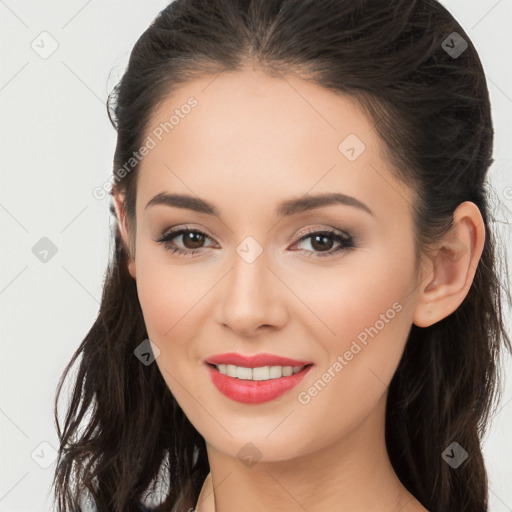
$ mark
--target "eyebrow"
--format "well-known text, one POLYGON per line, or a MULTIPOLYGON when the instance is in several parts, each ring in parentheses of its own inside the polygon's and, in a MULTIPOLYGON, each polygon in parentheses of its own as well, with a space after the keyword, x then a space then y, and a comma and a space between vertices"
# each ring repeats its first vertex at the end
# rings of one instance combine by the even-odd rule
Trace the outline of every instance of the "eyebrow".
MULTIPOLYGON (((373 216, 373 213, 369 207, 354 197, 338 193, 323 193, 325 194, 311 195, 295 199, 284 200, 277 208, 277 214, 280 216, 290 216, 302 212, 336 204, 340 204, 354 207, 364 211, 373 216)), ((192 210, 201 213, 218 216, 220 212, 213 204, 197 197, 181 194, 172 194, 161 192, 152 198, 147 204, 145 208, 156 205, 163 205, 192 210)))

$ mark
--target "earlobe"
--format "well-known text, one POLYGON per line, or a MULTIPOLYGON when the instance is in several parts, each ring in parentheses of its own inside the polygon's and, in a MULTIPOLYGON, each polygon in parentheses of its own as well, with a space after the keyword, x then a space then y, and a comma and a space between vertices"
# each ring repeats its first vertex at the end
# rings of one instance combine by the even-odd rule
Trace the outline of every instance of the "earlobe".
POLYGON ((414 312, 413 323, 419 327, 427 327, 441 320, 457 310, 469 292, 483 250, 485 239, 485 228, 480 211, 474 203, 467 201, 460 204, 454 214, 453 226, 440 243, 437 250, 431 260, 427 276, 422 282, 418 289, 418 298, 414 312))
POLYGON ((127 223, 126 212, 124 206, 124 202, 125 198, 124 194, 114 193, 112 194, 117 220, 118 230, 129 255, 128 270, 132 278, 136 279, 136 273, 135 260, 132 255, 132 251, 130 249, 130 240, 129 231, 127 223))
POLYGON ((131 256, 128 265, 128 270, 133 279, 136 279, 136 270, 135 261, 131 256))

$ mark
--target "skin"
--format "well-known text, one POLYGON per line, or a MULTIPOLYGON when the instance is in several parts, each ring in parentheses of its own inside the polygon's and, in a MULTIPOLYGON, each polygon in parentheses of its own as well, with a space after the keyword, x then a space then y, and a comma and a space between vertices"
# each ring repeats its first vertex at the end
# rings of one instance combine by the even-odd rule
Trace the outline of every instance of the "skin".
MULTIPOLYGON (((389 384, 401 357, 412 323, 425 328, 454 312, 468 293, 484 245, 485 233, 480 211, 472 202, 461 203, 455 213, 453 230, 416 269, 411 208, 415 193, 392 175, 380 137, 354 100, 294 77, 273 78, 254 68, 196 79, 173 92, 153 114, 147 135, 193 95, 199 104, 142 160, 137 184, 136 231, 131 233, 120 193, 114 195, 121 235, 134 256, 128 267, 135 280, 149 337, 161 352, 155 362, 184 412, 206 441, 211 471, 195 508, 200 512, 256 511, 278 509, 313 512, 344 511, 414 512, 427 510, 402 486, 389 461, 384 438, 385 408, 389 384), (266 352, 314 362, 314 367, 298 386, 275 400, 260 404, 242 404, 225 397, 212 384, 202 359, 223 352, 250 354, 266 352), (307 404, 299 403, 298 393, 309 389, 350 346, 360 333, 377 322, 396 302, 402 307, 307 404), (280 201, 324 192, 339 192, 356 198, 370 208, 373 215, 352 206, 336 204, 282 218, 275 213, 280 201), (357 237, 356 248, 324 256, 312 237, 299 241, 310 227, 318 231, 333 228, 357 237), (213 203, 220 211, 218 217, 162 204, 145 208, 150 199, 162 192, 191 194, 213 203), (179 234, 172 242, 182 248, 203 247, 192 258, 173 254, 155 241, 170 227, 185 226, 207 233, 203 244, 192 245, 179 234), (350 134, 355 134, 367 146, 356 160, 350 162, 337 147, 350 134), (248 235, 254 238, 264 252, 249 264, 235 250, 248 235), (260 459, 253 465, 246 465, 237 454, 249 442, 258 448, 260 459)), ((330 239, 325 251, 340 247, 340 243, 330 239)))

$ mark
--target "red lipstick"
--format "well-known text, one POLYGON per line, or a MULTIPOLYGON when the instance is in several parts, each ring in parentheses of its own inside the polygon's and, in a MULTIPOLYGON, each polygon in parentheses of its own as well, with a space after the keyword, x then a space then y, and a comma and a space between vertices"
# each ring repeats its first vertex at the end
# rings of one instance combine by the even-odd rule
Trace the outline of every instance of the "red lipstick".
POLYGON ((252 404, 263 403, 274 399, 282 395, 297 385, 303 379, 313 366, 312 362, 293 359, 265 353, 251 356, 245 356, 235 353, 227 353, 209 357, 204 360, 211 379, 216 388, 223 394, 234 401, 252 404), (299 371, 291 375, 265 380, 253 380, 229 376, 222 373, 214 365, 233 365, 248 368, 279 366, 304 367, 299 371))

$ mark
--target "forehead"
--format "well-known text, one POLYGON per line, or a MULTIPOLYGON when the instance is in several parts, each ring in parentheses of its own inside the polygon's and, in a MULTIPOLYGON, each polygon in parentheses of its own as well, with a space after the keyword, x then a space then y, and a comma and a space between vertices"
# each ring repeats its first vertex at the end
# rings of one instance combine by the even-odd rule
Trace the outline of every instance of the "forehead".
POLYGON ((397 183, 388 168, 380 138, 354 98, 334 92, 296 77, 273 78, 261 71, 249 69, 242 72, 225 72, 212 76, 206 76, 183 85, 166 98, 154 111, 145 135, 153 140, 154 146, 141 162, 138 183, 138 196, 144 204, 159 192, 176 190, 206 198, 224 196, 227 190, 233 192, 232 200, 241 206, 262 205, 266 201, 272 201, 313 192, 337 191, 375 201, 392 200, 397 207, 396 194, 409 194, 402 183, 397 183))
POLYGON ((379 143, 369 121, 353 98, 339 94, 296 77, 273 78, 261 71, 246 70, 242 72, 223 72, 218 75, 204 77, 185 84, 175 91, 158 106, 152 116, 148 131, 159 138, 158 128, 163 129, 162 140, 167 147, 178 146, 192 158, 197 151, 206 152, 213 156, 231 154, 231 160, 240 158, 246 167, 250 157, 261 159, 286 154, 288 159, 296 155, 299 160, 306 154, 317 157, 328 149, 328 155, 339 157, 338 144, 352 132, 367 145, 378 147, 379 143), (166 131, 162 126, 172 118, 172 127, 166 131), (198 104, 191 108, 187 106, 192 96, 198 104))

